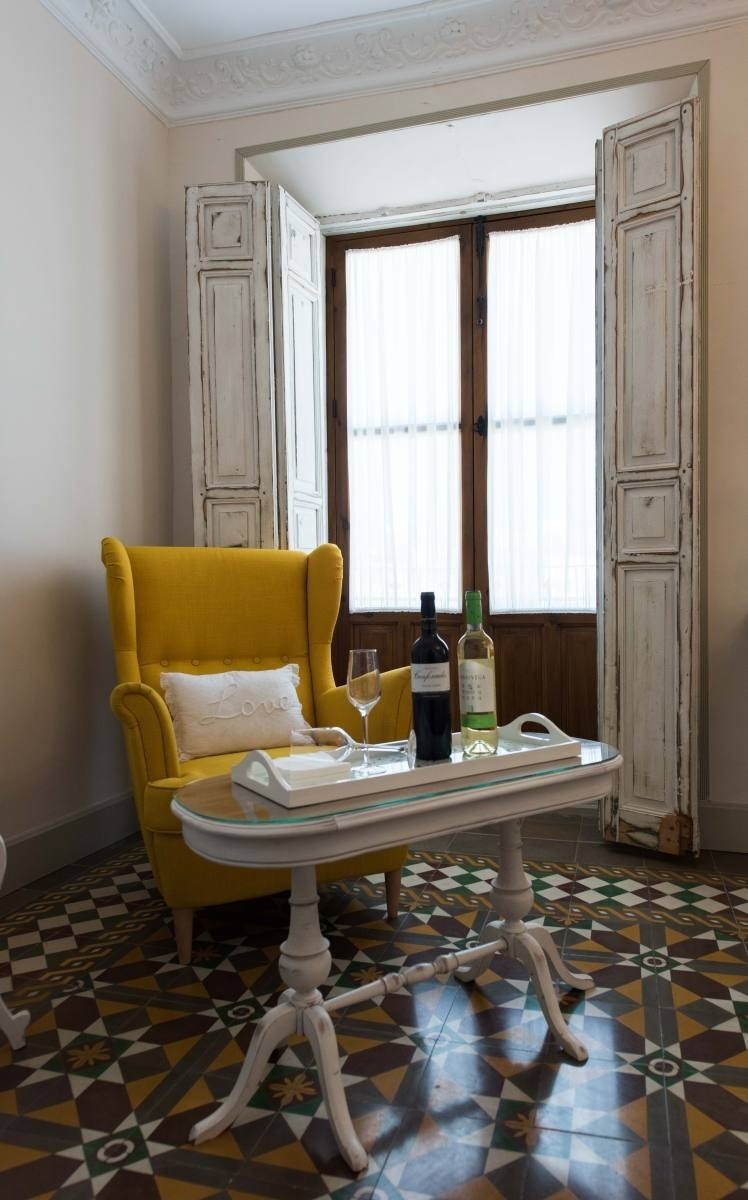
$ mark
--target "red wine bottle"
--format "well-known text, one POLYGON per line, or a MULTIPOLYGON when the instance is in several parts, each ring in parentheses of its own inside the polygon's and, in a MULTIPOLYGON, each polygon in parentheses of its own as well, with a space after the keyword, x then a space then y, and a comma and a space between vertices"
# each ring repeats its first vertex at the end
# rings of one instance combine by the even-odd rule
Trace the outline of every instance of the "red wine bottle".
POLYGON ((416 741, 416 761, 422 763, 450 760, 451 751, 450 684, 449 649, 446 643, 437 633, 434 592, 421 592, 421 635, 413 645, 411 655, 411 683, 413 707, 413 722, 416 741))

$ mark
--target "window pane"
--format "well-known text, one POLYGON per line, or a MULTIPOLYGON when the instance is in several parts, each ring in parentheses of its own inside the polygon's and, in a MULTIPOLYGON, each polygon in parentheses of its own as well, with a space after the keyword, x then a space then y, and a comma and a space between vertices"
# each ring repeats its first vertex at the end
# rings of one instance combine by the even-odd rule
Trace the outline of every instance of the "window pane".
POLYGON ((595 369, 595 246, 594 221, 565 225, 495 233, 489 235, 488 290, 488 473, 489 586, 492 612, 594 610, 596 606, 595 369))
POLYGON ((349 610, 418 610, 421 590, 434 590, 440 610, 460 611, 461 579, 459 241, 458 237, 410 245, 346 251, 347 333, 347 408, 350 523, 349 610))

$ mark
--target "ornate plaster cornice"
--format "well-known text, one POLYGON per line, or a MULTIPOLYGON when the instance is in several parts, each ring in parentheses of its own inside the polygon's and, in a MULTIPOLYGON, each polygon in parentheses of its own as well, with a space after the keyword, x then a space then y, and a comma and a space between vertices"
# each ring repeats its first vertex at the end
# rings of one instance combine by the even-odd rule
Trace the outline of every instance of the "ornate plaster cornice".
POLYGON ((146 21, 147 8, 127 0, 40 0, 51 12, 168 125, 184 124, 456 80, 637 42, 714 28, 748 18, 748 0, 433 0, 404 9, 258 38, 203 56, 184 56, 146 21))

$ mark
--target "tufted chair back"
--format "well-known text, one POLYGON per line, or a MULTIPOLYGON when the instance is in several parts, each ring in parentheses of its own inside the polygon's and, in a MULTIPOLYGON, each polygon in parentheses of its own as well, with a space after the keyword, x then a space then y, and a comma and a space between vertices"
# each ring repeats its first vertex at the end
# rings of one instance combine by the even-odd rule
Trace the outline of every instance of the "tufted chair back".
POLYGON ((160 692, 161 671, 210 674, 228 670, 267 670, 295 661, 300 667, 299 695, 306 720, 315 722, 315 698, 334 686, 329 652, 340 600, 343 565, 339 548, 326 543, 309 554, 294 551, 221 548, 127 547, 112 537, 103 542, 102 556, 105 566, 118 682, 143 683, 160 692))

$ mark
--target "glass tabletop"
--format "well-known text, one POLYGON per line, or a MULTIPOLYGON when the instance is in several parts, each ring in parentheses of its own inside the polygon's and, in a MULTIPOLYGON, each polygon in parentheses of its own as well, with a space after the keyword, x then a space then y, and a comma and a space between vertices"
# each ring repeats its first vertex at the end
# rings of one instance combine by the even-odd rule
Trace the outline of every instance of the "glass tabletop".
POLYGON ((523 765, 467 778, 451 776, 446 763, 443 780, 418 786, 419 767, 403 771, 403 789, 376 794, 376 778, 372 779, 372 791, 366 795, 347 799, 334 799, 292 810, 233 782, 229 775, 202 780, 187 785, 175 793, 173 804, 176 813, 227 824, 284 826, 306 824, 327 820, 334 814, 360 812, 405 804, 414 804, 457 793, 473 793, 510 786, 520 780, 560 775, 586 768, 602 767, 615 761, 620 752, 614 747, 594 741, 581 741, 580 754, 532 765, 523 765))

